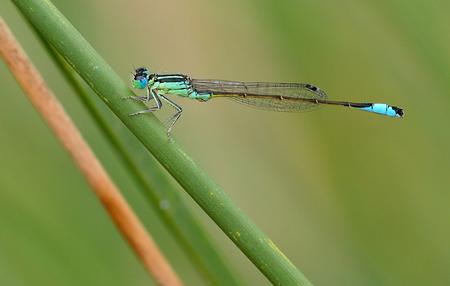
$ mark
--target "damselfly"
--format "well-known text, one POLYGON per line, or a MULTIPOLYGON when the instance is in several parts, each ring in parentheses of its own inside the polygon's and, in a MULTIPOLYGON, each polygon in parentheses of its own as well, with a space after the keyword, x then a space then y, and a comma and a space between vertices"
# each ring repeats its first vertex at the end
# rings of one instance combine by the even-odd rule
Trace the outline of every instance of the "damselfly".
POLYGON ((146 96, 133 96, 132 99, 147 102, 155 99, 155 105, 145 110, 136 112, 130 115, 136 115, 156 111, 161 109, 164 101, 176 109, 176 113, 171 116, 167 130, 168 136, 182 113, 182 108, 165 95, 175 95, 201 101, 206 101, 218 97, 225 97, 261 109, 274 111, 295 112, 310 110, 322 105, 336 105, 398 118, 403 117, 403 109, 383 103, 361 103, 342 101, 329 101, 325 92, 314 85, 299 83, 242 82, 202 79, 192 79, 182 74, 153 74, 146 68, 138 68, 133 72, 132 84, 135 89, 146 89, 146 96))

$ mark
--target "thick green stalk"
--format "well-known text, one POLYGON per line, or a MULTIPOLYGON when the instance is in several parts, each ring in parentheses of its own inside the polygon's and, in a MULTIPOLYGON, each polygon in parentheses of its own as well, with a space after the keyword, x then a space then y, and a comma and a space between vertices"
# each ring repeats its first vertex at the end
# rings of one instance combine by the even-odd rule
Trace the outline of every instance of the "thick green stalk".
POLYGON ((48 52, 80 99, 114 149, 117 155, 122 161, 126 169, 141 191, 150 202, 158 215, 164 220, 165 224, 185 251, 210 285, 239 285, 237 278, 226 265, 218 250, 191 212, 184 203, 179 193, 169 180, 157 162, 145 149, 137 148, 135 140, 129 132, 120 132, 109 125, 108 114, 103 113, 93 98, 90 97, 88 92, 70 68, 64 61, 47 43, 43 42, 48 52))
POLYGON ((122 97, 132 95, 132 93, 122 80, 58 10, 48 0, 12 0, 30 22, 79 74, 142 143, 182 186, 186 191, 274 285, 312 285, 307 279, 287 258, 275 245, 236 205, 188 155, 184 153, 177 143, 167 138, 164 128, 153 115, 130 117, 130 113, 143 108, 142 104, 136 102, 123 100, 122 97))

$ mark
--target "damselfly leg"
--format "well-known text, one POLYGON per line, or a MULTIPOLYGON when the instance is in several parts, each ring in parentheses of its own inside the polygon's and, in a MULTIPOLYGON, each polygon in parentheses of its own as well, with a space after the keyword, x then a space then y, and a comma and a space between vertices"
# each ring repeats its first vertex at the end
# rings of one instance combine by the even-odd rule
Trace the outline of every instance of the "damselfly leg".
POLYGON ((136 96, 126 97, 126 99, 131 99, 147 103, 148 102, 154 99, 156 103, 156 105, 144 110, 143 110, 130 114, 132 116, 138 115, 146 113, 150 113, 161 109, 163 105, 162 100, 166 101, 171 106, 176 109, 176 112, 169 118, 168 123, 167 134, 170 138, 170 134, 175 124, 181 116, 182 112, 182 108, 177 104, 168 98, 154 90, 147 88, 147 96, 136 96))
MULTIPOLYGON (((149 100, 154 99, 156 103, 156 105, 145 110, 140 111, 130 114, 132 116, 147 113, 152 112, 158 110, 160 110, 162 106, 162 103, 159 94, 153 90, 149 88, 147 88, 148 95, 147 96, 148 99, 142 101, 146 102, 151 101, 149 100), (150 95, 152 96, 150 99, 150 95)), ((140 98, 138 97, 131 97, 131 99, 140 100, 135 98, 140 98)))
POLYGON ((175 124, 181 116, 182 112, 182 108, 174 102, 168 98, 163 95, 160 95, 161 98, 166 101, 173 107, 177 110, 176 111, 169 119, 168 122, 169 122, 169 126, 167 130, 167 134, 170 138, 170 134, 175 124))
POLYGON ((153 92, 150 87, 147 87, 146 90, 146 95, 144 96, 134 96, 122 97, 122 99, 132 99, 137 101, 148 102, 156 97, 155 96, 153 93, 153 92), (151 95, 153 96, 150 96, 151 95))

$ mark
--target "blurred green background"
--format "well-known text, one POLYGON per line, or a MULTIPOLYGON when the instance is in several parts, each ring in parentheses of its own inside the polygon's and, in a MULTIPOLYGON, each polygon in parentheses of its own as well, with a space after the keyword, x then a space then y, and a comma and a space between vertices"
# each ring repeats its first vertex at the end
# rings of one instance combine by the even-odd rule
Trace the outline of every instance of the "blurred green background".
MULTIPOLYGON (((237 1, 178 0, 164 1, 58 1, 53 2, 126 81, 135 66, 148 66, 155 72, 181 72, 196 78, 212 78, 248 81, 310 82, 323 88, 333 100, 385 102, 403 107, 407 113, 404 119, 397 120, 341 108, 325 107, 315 112, 294 114, 259 111, 225 100, 202 103, 176 99, 185 109, 173 135, 185 148, 315 285, 450 285, 450 198, 448 110, 450 87, 450 1, 365 0, 321 1, 237 1)), ((26 99, 4 63, 0 62, 0 85, 2 98, 0 111, 0 285, 148 285, 153 283, 128 246, 120 236, 72 162, 26 99)), ((107 168, 187 285, 203 285, 202 280, 127 176, 105 140, 10 1, 0 1, 0 12, 107 168)), ((269 285, 267 281, 190 199, 184 195, 245 285, 269 285)), ((159 118, 166 119, 169 113, 164 110, 159 118)))

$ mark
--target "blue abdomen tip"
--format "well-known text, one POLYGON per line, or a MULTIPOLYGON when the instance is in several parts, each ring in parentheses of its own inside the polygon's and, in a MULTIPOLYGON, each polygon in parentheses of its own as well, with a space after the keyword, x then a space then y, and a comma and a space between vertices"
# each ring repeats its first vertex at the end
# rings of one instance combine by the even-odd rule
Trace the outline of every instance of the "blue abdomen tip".
POLYGON ((383 115, 389 116, 391 117, 395 117, 402 118, 404 114, 403 109, 385 104, 381 103, 375 103, 365 107, 359 107, 358 109, 383 115))

